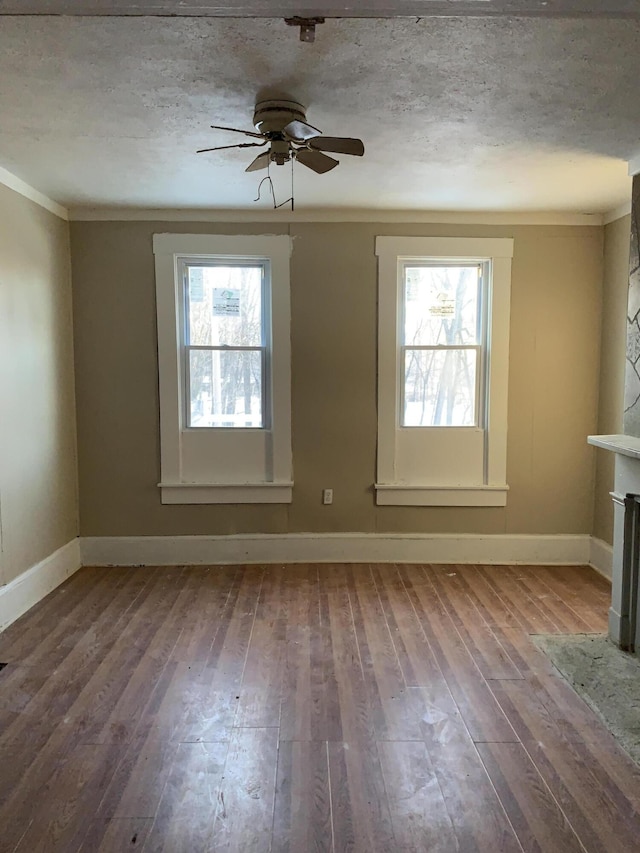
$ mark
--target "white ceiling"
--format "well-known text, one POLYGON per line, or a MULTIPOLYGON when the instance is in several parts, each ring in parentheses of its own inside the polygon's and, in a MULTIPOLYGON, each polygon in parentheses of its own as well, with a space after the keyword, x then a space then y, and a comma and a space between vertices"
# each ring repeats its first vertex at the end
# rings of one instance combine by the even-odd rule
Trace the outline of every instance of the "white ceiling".
MULTIPOLYGON (((252 106, 258 93, 287 93, 308 105, 308 120, 329 135, 361 136, 367 148, 364 159, 343 157, 336 170, 320 177, 296 165, 296 203, 298 207, 603 212, 625 203, 631 190, 625 161, 640 152, 640 21, 631 19, 504 17, 475 18, 331 19, 318 27, 315 44, 300 43, 297 32, 278 19, 199 17, 8 17, 0 17, 0 165, 66 207, 99 206, 238 208, 269 207, 267 197, 254 206, 258 178, 242 171, 254 155, 251 149, 195 155, 197 148, 244 140, 209 128, 212 122, 251 129, 252 106)), ((288 166, 272 169, 279 201, 289 196, 290 171, 288 166)), ((611 3, 630 12, 636 3, 611 3)))

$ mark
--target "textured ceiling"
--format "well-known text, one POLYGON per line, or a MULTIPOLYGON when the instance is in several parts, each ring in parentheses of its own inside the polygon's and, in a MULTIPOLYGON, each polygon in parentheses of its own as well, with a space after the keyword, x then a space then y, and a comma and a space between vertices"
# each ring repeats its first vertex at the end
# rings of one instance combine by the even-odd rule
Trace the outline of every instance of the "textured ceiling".
POLYGON ((153 15, 201 15, 263 17, 280 17, 298 15, 342 17, 393 17, 407 15, 538 15, 546 17, 595 15, 640 17, 640 0, 361 0, 355 3, 336 0, 227 0, 221 3, 213 0, 143 0, 139 3, 129 0, 0 0, 0 14, 24 14, 153 15))
MULTIPOLYGON (((361 136, 367 149, 364 159, 341 157, 341 166, 322 177, 296 166, 296 199, 298 207, 329 207, 464 210, 527 210, 606 211, 625 201, 630 193, 625 161, 640 151, 639 22, 619 20, 555 20, 536 18, 443 18, 380 20, 329 20, 319 27, 315 44, 305 44, 281 20, 137 17, 5 17, 0 19, 0 165, 64 205, 237 208, 252 207, 258 180, 242 170, 253 157, 251 150, 195 155, 196 148, 234 143, 236 136, 208 129, 211 122, 249 128, 256 95, 278 92, 296 97, 308 106, 308 119, 329 135, 361 136)), ((290 171, 287 166, 273 169, 279 202, 289 195, 290 171)))

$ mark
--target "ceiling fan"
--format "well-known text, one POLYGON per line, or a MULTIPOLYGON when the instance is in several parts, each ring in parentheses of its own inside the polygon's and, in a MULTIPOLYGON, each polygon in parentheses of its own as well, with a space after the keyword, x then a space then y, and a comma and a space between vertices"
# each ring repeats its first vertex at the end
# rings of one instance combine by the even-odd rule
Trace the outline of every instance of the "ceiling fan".
POLYGON ((365 147, 360 139, 322 136, 321 131, 306 122, 306 109, 297 102, 286 100, 265 100, 256 104, 253 118, 253 122, 257 132, 215 125, 211 128, 239 133, 262 141, 240 143, 197 150, 197 153, 236 148, 261 147, 270 146, 251 162, 245 171, 250 172, 266 169, 272 162, 279 166, 293 159, 319 174, 325 173, 339 165, 339 161, 323 152, 363 156, 365 147))

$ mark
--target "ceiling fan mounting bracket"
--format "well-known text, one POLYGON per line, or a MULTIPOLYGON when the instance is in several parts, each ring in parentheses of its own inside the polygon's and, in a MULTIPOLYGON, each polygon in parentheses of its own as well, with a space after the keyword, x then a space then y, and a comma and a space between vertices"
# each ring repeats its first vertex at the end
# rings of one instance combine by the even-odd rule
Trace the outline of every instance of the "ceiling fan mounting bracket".
POLYGON ((300 41, 311 43, 315 42, 315 29, 316 25, 325 23, 325 17, 305 17, 295 16, 293 17, 284 19, 286 24, 290 26, 296 26, 300 27, 300 41))

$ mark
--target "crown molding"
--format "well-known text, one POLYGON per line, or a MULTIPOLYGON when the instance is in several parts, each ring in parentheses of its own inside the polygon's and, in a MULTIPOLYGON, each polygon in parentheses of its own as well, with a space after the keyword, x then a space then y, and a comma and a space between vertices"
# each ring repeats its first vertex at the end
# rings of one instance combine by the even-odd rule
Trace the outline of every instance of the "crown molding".
POLYGON ((601 213, 587 214, 567 212, 505 211, 439 211, 376 209, 300 209, 293 211, 254 209, 198 209, 91 207, 76 207, 69 210, 69 218, 73 221, 150 221, 183 222, 267 223, 326 222, 349 222, 425 224, 532 225, 569 226, 603 226, 604 219, 601 213))
POLYGON ((631 201, 628 201, 605 213, 603 217, 603 224, 607 225, 624 217, 631 214, 631 201))
POLYGON ((66 208, 59 204, 4 168, 0 167, 0 184, 5 186, 39 205, 64 220, 69 220, 69 212, 66 208))
POLYGON ((640 173, 640 152, 635 152, 637 153, 629 158, 628 163, 628 172, 629 176, 633 177, 640 173))

